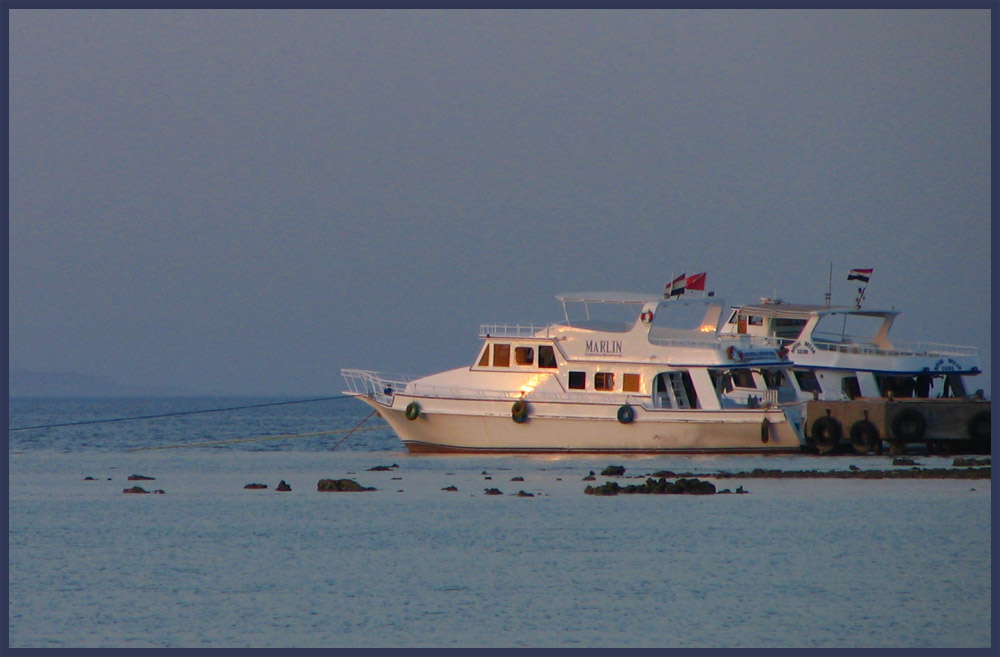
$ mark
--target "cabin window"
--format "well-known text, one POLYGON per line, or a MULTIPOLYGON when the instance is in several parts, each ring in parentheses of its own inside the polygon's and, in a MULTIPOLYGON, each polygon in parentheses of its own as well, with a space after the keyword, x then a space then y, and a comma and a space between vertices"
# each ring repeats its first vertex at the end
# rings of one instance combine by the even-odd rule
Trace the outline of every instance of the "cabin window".
POLYGON ((756 385, 753 378, 752 372, 748 369, 735 369, 731 371, 734 386, 741 388, 745 388, 756 389, 756 385))
POLYGON ((718 392, 733 392, 732 376, 728 373, 718 370, 710 369, 709 373, 713 388, 718 392))
POLYGON ((510 367, 510 344, 495 344, 493 347, 493 367, 510 367))
POLYGON ((845 377, 842 381, 842 391, 846 394, 849 399, 855 399, 861 397, 861 393, 859 383, 857 377, 845 377))
POLYGON ((515 363, 518 365, 524 365, 529 366, 534 363, 534 347, 516 347, 514 351, 515 357, 515 363))
POLYGON ((814 371, 810 370, 795 370, 794 373, 800 389, 805 392, 813 393, 814 392, 818 393, 821 392, 821 387, 814 371))
POLYGON ((627 373, 623 375, 623 391, 628 392, 639 392, 641 388, 641 382, 640 375, 636 374, 629 374, 627 373))
POLYGON ((793 339, 799 336, 807 321, 803 319, 775 318, 773 321, 773 332, 776 337, 788 339, 793 339))
POLYGON ((781 370, 763 370, 762 373, 767 389, 781 389, 783 382, 783 375, 781 370))
POLYGON ((763 317, 761 316, 750 315, 748 318, 749 325, 756 326, 763 326, 763 317))
POLYGON ((571 371, 569 374, 569 389, 586 389, 586 372, 577 372, 571 371))
POLYGON ((556 368, 557 366, 556 360, 553 347, 550 345, 540 345, 538 348, 538 366, 542 368, 556 368))
POLYGON ((738 321, 738 311, 734 310, 731 314, 728 320, 728 324, 736 324, 738 321))
POLYGON ((612 373, 600 372, 602 373, 596 373, 594 377, 594 382, 595 390, 610 391, 614 391, 614 374, 612 373))
POLYGON ((489 366, 490 349, 489 345, 486 345, 477 366, 484 367, 489 366))

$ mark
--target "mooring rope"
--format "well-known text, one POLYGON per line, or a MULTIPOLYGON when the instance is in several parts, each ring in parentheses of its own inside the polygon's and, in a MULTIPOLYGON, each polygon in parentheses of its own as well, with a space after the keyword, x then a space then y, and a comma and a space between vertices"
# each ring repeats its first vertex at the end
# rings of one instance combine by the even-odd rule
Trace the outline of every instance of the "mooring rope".
POLYGON ((356 397, 356 395, 341 395, 332 397, 267 403, 221 408, 174 412, 150 415, 101 419, 70 422, 12 428, 8 430, 10 432, 96 424, 120 422, 171 417, 196 414, 220 412, 286 405, 335 400, 356 397))
MULTIPOLYGON (((352 429, 336 444, 332 447, 330 451, 334 451, 335 449, 355 432, 358 431, 362 424, 363 424, 377 412, 374 408, 373 410, 352 429)), ((373 427, 376 428, 382 428, 380 427, 373 427)), ((371 430, 371 428, 365 430, 371 430)))

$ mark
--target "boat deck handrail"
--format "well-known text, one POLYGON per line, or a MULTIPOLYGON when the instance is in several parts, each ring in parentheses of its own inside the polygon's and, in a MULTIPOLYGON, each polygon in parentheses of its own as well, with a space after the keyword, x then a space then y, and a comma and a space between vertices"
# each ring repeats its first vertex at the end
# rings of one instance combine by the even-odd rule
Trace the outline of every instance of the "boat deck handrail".
POLYGON ((515 324, 481 324, 479 331, 479 337, 483 338, 490 337, 519 338, 525 338, 536 337, 539 333, 544 332, 545 337, 548 337, 551 324, 547 325, 515 324))
MULTIPOLYGON (((824 339, 824 334, 814 334, 810 343, 822 350, 873 356, 923 356, 928 357, 955 356, 978 357, 978 348, 975 347, 931 342, 915 342, 893 340, 893 348, 880 347, 872 343, 866 338, 855 338, 855 336, 845 336, 835 335, 836 339, 824 339)), ((788 338, 768 337, 775 346, 787 346, 798 341, 798 338, 788 338)))

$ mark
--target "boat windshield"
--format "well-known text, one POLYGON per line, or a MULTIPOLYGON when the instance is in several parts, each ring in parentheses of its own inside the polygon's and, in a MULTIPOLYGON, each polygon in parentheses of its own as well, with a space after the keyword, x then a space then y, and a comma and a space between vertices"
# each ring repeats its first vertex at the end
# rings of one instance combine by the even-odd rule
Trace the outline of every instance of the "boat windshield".
POLYGON ((842 313, 837 313, 822 316, 813 332, 814 341, 821 341, 833 343, 851 343, 872 344, 884 322, 884 317, 876 316, 842 313))

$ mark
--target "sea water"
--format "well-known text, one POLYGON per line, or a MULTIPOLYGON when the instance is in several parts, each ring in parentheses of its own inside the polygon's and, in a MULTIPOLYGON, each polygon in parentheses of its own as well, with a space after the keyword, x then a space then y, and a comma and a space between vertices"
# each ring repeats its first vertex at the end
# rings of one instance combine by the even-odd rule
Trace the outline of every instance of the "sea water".
MULTIPOLYGON (((369 412, 354 400, 335 400, 190 415, 169 413, 249 405, 277 400, 178 399, 11 399, 9 428, 153 415, 150 419, 9 432, 9 646, 16 647, 831 647, 991 648, 991 484, 990 480, 714 479, 718 489, 744 487, 746 495, 597 497, 583 491, 610 464, 626 466, 623 485, 662 469, 706 475, 763 469, 893 469, 889 456, 457 456, 409 455, 378 418, 369 418, 358 431, 337 445, 369 412), (357 493, 317 492, 317 481, 345 477, 377 490, 357 493), (122 494, 134 485, 163 494, 122 494), (266 483, 267 489, 245 490, 247 483, 266 483), (133 473, 155 478, 129 482, 133 473), (292 491, 274 490, 284 480, 292 491), (345 433, 288 437, 329 431, 345 433)), ((952 458, 918 456, 924 467, 949 467, 952 458)))

